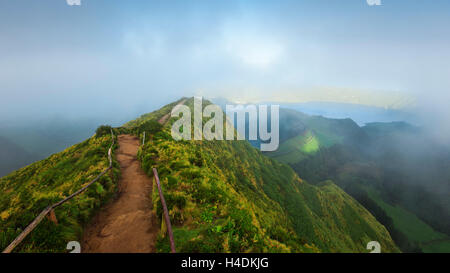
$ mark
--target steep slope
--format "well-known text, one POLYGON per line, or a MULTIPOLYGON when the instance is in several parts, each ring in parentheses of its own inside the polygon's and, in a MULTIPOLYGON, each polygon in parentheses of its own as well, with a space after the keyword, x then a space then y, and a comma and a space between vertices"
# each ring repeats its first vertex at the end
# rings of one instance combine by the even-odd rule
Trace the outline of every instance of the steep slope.
MULTIPOLYGON (((111 142, 111 135, 93 137, 79 144, 73 146, 61 152, 16 171, 0 179, 0 249, 4 249, 43 209, 80 189, 84 185, 104 170, 108 165, 107 152, 111 142)), ((45 219, 14 251, 25 252, 65 252, 67 243, 74 240, 80 242, 83 225, 87 223, 99 207, 108 200, 116 190, 115 182, 120 172, 115 161, 111 172, 92 185, 87 191, 64 204, 55 211, 58 225, 45 219)))
POLYGON ((318 137, 319 149, 308 150, 304 135, 289 138, 282 143, 277 151, 265 154, 289 165, 303 178, 314 185, 326 180, 332 180, 361 203, 387 228, 395 241, 404 251, 410 252, 431 251, 431 252, 449 250, 450 221, 450 202, 448 198, 450 191, 448 165, 450 161, 450 152, 443 146, 436 143, 419 128, 403 122, 371 123, 361 127, 356 127, 346 120, 336 120, 319 117, 311 117, 301 113, 288 111, 289 120, 281 118, 280 130, 281 138, 292 133, 283 129, 293 122, 303 121, 304 131, 322 134, 322 139, 335 139, 326 145, 318 137))
MULTIPOLYGON (((301 180, 290 167, 268 158, 245 141, 174 141, 170 134, 170 126, 176 118, 171 118, 166 127, 162 128, 149 137, 139 154, 144 169, 150 176, 152 167, 157 167, 174 227, 175 240, 178 251, 189 252, 318 252, 367 252, 366 243, 373 240, 381 242, 383 252, 398 251, 386 229, 366 210, 357 202, 330 181, 316 187, 301 180)), ((157 245, 158 251, 168 251, 168 238, 160 237, 157 245)), ((162 212, 157 195, 153 196, 159 220, 162 212)), ((146 122, 165 114, 160 109, 159 114, 146 114, 146 122)), ((134 128, 129 124, 142 124, 142 119, 126 124, 130 130, 134 128)), ((190 98, 185 104, 192 107, 193 102, 190 98)))
POLYGON ((280 145, 278 150, 274 152, 266 153, 271 157, 276 159, 284 163, 294 164, 306 159, 315 154, 322 148, 327 148, 337 144, 359 143, 361 146, 368 142, 368 136, 355 122, 350 119, 330 119, 320 116, 312 116, 289 109, 280 108, 280 145))
MULTIPOLYGON (((365 209, 355 200, 329 181, 316 185, 309 184, 298 177, 290 167, 265 156, 246 141, 174 141, 170 134, 170 127, 175 119, 171 118, 163 128, 158 121, 169 113, 172 107, 185 99, 178 101, 128 123, 124 127, 115 129, 116 133, 133 133, 141 136, 146 131, 146 144, 139 149, 138 156, 145 172, 151 177, 151 167, 157 167, 174 229, 177 251, 190 252, 367 252, 366 246, 369 241, 380 241, 383 253, 399 251, 386 229, 365 209)), ((46 159, 32 164, 0 179, 0 217, 0 247, 4 248, 47 205, 64 197, 78 189, 107 166, 106 152, 111 140, 109 136, 105 135, 88 139, 46 159)), ((63 252, 68 241, 81 239, 82 230, 94 214, 115 192, 119 171, 117 161, 112 172, 85 192, 56 210, 58 225, 45 219, 16 250, 21 251, 63 252)), ((157 241, 156 250, 164 252, 169 250, 168 238, 162 232, 157 241)), ((153 190, 153 205, 160 221, 162 212, 157 191, 153 190)), ((193 102, 190 98, 184 103, 192 108, 193 102)))

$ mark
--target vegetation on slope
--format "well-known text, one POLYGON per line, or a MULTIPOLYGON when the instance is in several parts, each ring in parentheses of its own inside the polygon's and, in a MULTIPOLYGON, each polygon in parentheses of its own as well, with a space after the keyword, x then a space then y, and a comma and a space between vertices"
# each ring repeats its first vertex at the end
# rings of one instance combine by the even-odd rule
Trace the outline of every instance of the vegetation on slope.
POLYGON ((276 151, 270 153, 270 156, 284 163, 295 163, 303 160, 307 158, 307 156, 316 153, 320 148, 320 143, 318 139, 312 131, 306 130, 303 134, 299 135, 288 140, 282 143, 276 151))
MULTIPOLYGON (((426 137, 418 128, 402 122, 382 123, 372 123, 360 128, 361 133, 352 133, 352 126, 348 126, 349 132, 345 133, 345 125, 336 121, 335 126, 343 126, 333 131, 342 133, 342 138, 347 140, 328 147, 321 146, 320 150, 313 154, 306 154, 297 149, 297 154, 291 153, 290 157, 286 158, 275 153, 265 153, 270 156, 274 155, 277 160, 287 162, 301 177, 314 184, 330 179, 355 198, 367 209, 387 228, 397 245, 405 252, 449 252, 450 220, 448 194, 450 188, 448 180, 449 175, 447 166, 450 158, 449 152, 426 137), (356 138, 347 136, 365 134, 366 137, 356 138)), ((286 145, 296 138, 290 138, 280 145, 280 150, 286 145)), ((306 119, 304 114, 298 113, 298 119, 306 119)), ((311 125, 305 126, 305 130, 310 130, 311 125)), ((329 134, 334 135, 330 130, 329 134)))
MULTIPOLYGON (((46 207, 66 197, 81 188, 108 167, 107 151, 111 144, 111 134, 106 134, 103 136, 90 138, 82 143, 73 146, 44 160, 39 161, 16 171, 0 179, 0 249, 3 249, 22 232, 25 227, 46 207)), ((74 198, 55 210, 58 225, 46 219, 14 250, 21 252, 65 252, 67 243, 74 240, 80 241, 83 226, 88 222, 98 208, 112 196, 116 189, 116 182, 120 172, 117 162, 114 161, 112 171, 103 176, 83 193, 74 198)))
MULTIPOLYGON (((398 251, 385 228, 366 210, 353 199, 331 182, 327 182, 319 186, 313 186, 301 180, 290 167, 268 158, 245 141, 174 141, 167 127, 152 135, 138 154, 145 172, 152 176, 152 166, 158 169, 164 193, 173 223, 177 252, 307 252, 313 251, 334 252, 367 252, 366 243, 373 240, 379 241, 386 252, 398 251)), ((158 244, 158 251, 169 251, 168 238, 161 237, 158 244)), ((155 190, 153 201, 161 220, 162 209, 155 190)), ((188 100, 185 104, 192 107, 192 100, 188 100)))
POLYGON ((366 190, 370 198, 376 202, 386 213, 393 221, 393 225, 404 233, 409 242, 414 242, 420 251, 429 252, 444 252, 445 249, 450 249, 450 237, 447 235, 436 231, 431 227, 420 219, 417 216, 398 205, 392 205, 384 201, 381 197, 379 192, 373 188, 367 187, 366 190))
POLYGON ((282 108, 280 111, 280 145, 278 150, 274 152, 266 153, 271 157, 281 162, 289 164, 296 164, 308 159, 322 148, 327 148, 337 144, 350 143, 357 139, 359 143, 367 139, 367 135, 361 130, 357 124, 350 119, 330 119, 319 116, 312 116, 289 109, 282 108))
MULTIPOLYGON (((385 228, 364 208, 330 181, 317 185, 311 185, 300 179, 288 166, 266 157, 245 141, 174 141, 170 135, 168 126, 175 120, 170 119, 166 127, 158 126, 157 121, 167 114, 178 101, 128 123, 122 128, 117 128, 116 132, 141 134, 147 132, 146 143, 138 154, 145 172, 152 176, 151 168, 157 166, 173 224, 177 251, 189 252, 366 252, 367 241, 379 241, 384 252, 398 251, 385 228)), ((107 166, 106 152, 111 140, 106 127, 99 127, 97 136, 0 179, 0 231, 0 247, 5 248, 42 209, 72 193, 88 182, 107 166)), ((68 241, 80 239, 83 226, 100 206, 113 194, 116 188, 115 183, 119 170, 115 161, 113 171, 80 195, 56 210, 58 225, 45 219, 16 250, 21 251, 63 252, 68 241)), ((158 251, 169 251, 168 237, 161 236, 158 241, 158 251)), ((160 219, 163 212, 155 189, 153 201, 160 219)), ((192 98, 184 104, 192 107, 192 98)))

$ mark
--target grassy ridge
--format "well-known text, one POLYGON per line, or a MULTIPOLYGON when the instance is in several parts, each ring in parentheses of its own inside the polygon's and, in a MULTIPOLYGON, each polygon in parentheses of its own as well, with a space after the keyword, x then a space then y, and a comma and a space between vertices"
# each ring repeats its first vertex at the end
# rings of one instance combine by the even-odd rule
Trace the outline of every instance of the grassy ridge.
POLYGON ((307 159, 319 152, 321 148, 327 148, 333 146, 334 144, 347 142, 357 138, 364 138, 361 133, 357 124, 350 119, 328 119, 321 116, 311 116, 288 109, 281 109, 280 114, 280 137, 282 140, 278 150, 266 154, 286 164, 295 164, 307 159))
MULTIPOLYGON (((367 241, 378 240, 386 252, 398 251, 385 228, 357 202, 330 181, 320 186, 313 186, 301 180, 288 166, 266 157, 245 141, 174 141, 170 135, 168 126, 151 137, 138 154, 145 172, 152 176, 152 167, 157 167, 173 224, 177 250, 183 252, 365 252, 367 241)), ((157 250, 169 251, 168 238, 160 237, 157 250)), ((160 220, 162 211, 155 190, 153 200, 160 220)), ((188 100, 185 105, 192 106, 192 100, 188 100)))
MULTIPOLYGON (((146 145, 141 148, 138 155, 144 169, 151 177, 153 168, 157 166, 173 225, 177 250, 181 252, 368 252, 365 248, 368 241, 376 240, 382 244, 382 251, 393 252, 398 250, 384 227, 356 201, 331 182, 313 186, 300 179, 291 168, 265 156, 245 141, 176 141, 170 136, 169 127, 174 119, 169 120, 167 127, 156 126, 158 120, 170 111, 178 101, 128 123, 117 131, 140 134, 143 130, 147 132, 146 145)), ((42 209, 79 189, 102 171, 108 164, 106 153, 111 142, 110 135, 88 139, 46 159, 32 164, 0 179, 0 247, 3 248, 15 238, 42 209)), ((16 250, 24 252, 64 252, 68 241, 79 240, 82 234, 82 228, 96 211, 116 190, 115 182, 119 174, 118 163, 114 162, 112 172, 90 187, 87 191, 55 210, 59 225, 45 219, 16 250)), ((160 236, 156 249, 162 252, 169 251, 168 237, 160 236)), ((153 190, 153 200, 157 215, 161 217, 162 211, 156 190, 153 190)), ((192 98, 185 103, 192 108, 192 98)))
MULTIPOLYGON (((99 137, 93 137, 79 144, 73 146, 44 160, 39 161, 16 171, 0 179, 0 239, 0 249, 4 249, 43 209, 71 194, 79 189, 108 167, 107 151, 111 144, 111 135, 99 137)), ((113 170, 101 178, 83 193, 59 207, 55 211, 58 221, 58 226, 45 218, 40 224, 15 250, 21 252, 65 252, 67 242, 74 240, 79 241, 82 234, 82 228, 96 211, 116 191, 116 182, 120 172, 117 161, 113 161, 113 170)))
MULTIPOLYGON (((289 158, 279 156, 278 152, 266 154, 289 164, 302 177, 314 184, 330 179, 365 206, 387 228, 398 246, 405 252, 448 252, 450 244, 448 236, 448 201, 445 195, 448 190, 446 166, 449 154, 446 148, 431 141, 421 129, 402 122, 382 123, 372 123, 360 128, 359 132, 346 120, 331 120, 314 125, 310 123, 305 130, 314 130, 316 136, 321 139, 318 128, 326 128, 325 124, 339 126, 333 130, 320 130, 326 137, 335 138, 334 134, 339 133, 344 140, 329 147, 322 147, 316 154, 292 153, 289 158)), ((290 120, 307 120, 306 114, 291 112, 290 120)), ((280 151, 287 144, 295 138, 288 139, 280 145, 280 151)), ((325 120, 320 118, 315 121, 325 120)))

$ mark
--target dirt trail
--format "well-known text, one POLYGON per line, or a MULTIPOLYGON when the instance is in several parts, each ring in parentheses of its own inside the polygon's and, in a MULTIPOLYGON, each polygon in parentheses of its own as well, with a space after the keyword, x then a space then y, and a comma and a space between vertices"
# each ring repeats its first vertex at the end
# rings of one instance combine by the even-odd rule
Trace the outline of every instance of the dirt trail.
POLYGON ((122 174, 119 184, 119 193, 116 199, 100 211, 86 230, 84 234, 82 248, 82 252, 100 252, 143 253, 154 252, 156 236, 159 230, 157 223, 155 214, 152 210, 152 203, 150 199, 152 188, 152 181, 142 170, 136 156, 139 145, 139 138, 129 135, 118 135, 119 148, 117 154, 117 159, 120 164, 122 174))
MULTIPOLYGON (((171 112, 168 113, 159 119, 158 122, 163 125, 167 122, 171 115, 171 112)), ((179 105, 183 105, 186 101, 186 99, 184 99, 178 103, 177 106, 179 105)))

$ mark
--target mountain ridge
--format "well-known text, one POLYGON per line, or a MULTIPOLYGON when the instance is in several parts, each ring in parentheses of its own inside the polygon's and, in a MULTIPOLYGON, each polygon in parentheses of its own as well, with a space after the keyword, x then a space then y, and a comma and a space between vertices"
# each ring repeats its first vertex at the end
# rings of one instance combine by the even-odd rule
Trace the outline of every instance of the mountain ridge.
MULTIPOLYGON (((327 218, 328 222, 321 222, 319 215, 330 213, 344 222, 343 215, 332 205, 325 202, 333 196, 341 196, 337 199, 343 201, 341 209, 350 208, 346 212, 364 215, 363 218, 357 218, 363 223, 367 221, 376 227, 376 233, 386 246, 386 251, 397 251, 387 231, 361 206, 349 196, 330 182, 323 184, 324 190, 319 189, 302 181, 289 167, 266 158, 262 153, 254 148, 247 141, 174 141, 170 136, 168 128, 175 121, 172 117, 165 128, 144 146, 140 156, 144 170, 149 174, 152 167, 157 167, 161 177, 169 176, 161 179, 164 188, 168 188, 169 195, 183 196, 182 206, 195 205, 199 211, 207 210, 207 214, 222 215, 216 209, 212 212, 205 208, 199 200, 195 200, 196 192, 189 183, 190 172, 195 172, 194 181, 198 180, 199 186, 209 188, 202 181, 214 178, 216 184, 223 185, 228 189, 235 189, 233 195, 239 196, 239 192, 245 192, 244 198, 252 201, 243 203, 254 209, 246 210, 256 222, 268 221, 277 226, 276 222, 268 215, 262 211, 258 212, 259 218, 251 212, 265 205, 254 206, 255 200, 267 200, 267 202, 277 204, 279 215, 285 215, 292 223, 284 226, 298 234, 292 238, 298 237, 309 246, 314 245, 321 251, 358 251, 365 252, 365 243, 354 244, 363 237, 352 238, 348 237, 351 233, 352 225, 345 227, 327 218), (191 190, 188 194, 178 192, 174 185, 180 183, 191 190), (348 239, 336 239, 331 230, 341 234, 348 239), (311 195, 300 195, 301 191, 309 191, 311 195), (301 215, 310 222, 303 224, 301 215), (198 157, 204 158, 201 163, 197 162, 198 157), (205 167, 208 171, 203 174, 205 167), (273 171, 268 173, 267 168, 273 171)), ((195 218, 195 213, 187 212, 179 208, 174 208, 181 219, 188 219, 195 218)), ((191 230, 197 230, 201 236, 208 236, 208 232, 196 226, 190 226, 191 230)), ((265 242, 264 236, 276 236, 272 233, 259 231, 260 241, 265 242)), ((224 223, 209 228, 222 230, 224 223)), ((185 104, 192 108, 193 100, 189 99, 185 104)), ((184 229, 179 230, 175 227, 173 232, 187 233, 184 229)), ((212 222, 205 222, 204 225, 212 225, 212 222)), ((188 245, 192 248, 192 242, 188 240, 188 245)), ((287 236, 279 234, 279 237, 287 236)), ((216 236, 226 236, 222 234, 216 236)))
MULTIPOLYGON (((114 129, 115 133, 132 133, 142 137, 142 132, 146 132, 146 144, 139 149, 138 155, 144 171, 151 177, 151 167, 157 167, 169 209, 178 251, 185 252, 367 252, 366 244, 373 240, 381 242, 383 252, 399 252, 386 229, 365 209, 355 200, 330 181, 317 185, 311 185, 299 178, 290 167, 265 156, 245 141, 176 141, 171 138, 169 128, 176 118, 170 118, 165 127, 159 126, 158 120, 169 113, 172 107, 186 98, 182 99, 127 123, 122 127, 114 129)), ((62 178, 77 176, 89 162, 97 166, 89 175, 93 175, 102 165, 104 153, 101 147, 106 146, 107 137, 94 136, 87 140, 47 159, 32 164, 0 179, 2 190, 10 193, 0 199, 0 212, 3 226, 9 230, 9 235, 2 234, 2 247, 15 234, 14 229, 25 225, 30 217, 51 198, 55 198, 65 193, 55 189, 75 187, 62 178), (14 208, 22 206, 25 201, 31 205, 22 211, 27 217, 16 220, 17 212, 14 208), (59 160, 65 161, 66 166, 79 162, 76 168, 66 168, 65 172, 55 173, 60 165, 59 160), (38 188, 46 189, 48 197, 36 195, 31 199, 22 193, 32 194, 38 188), (16 181, 20 174, 22 182, 16 181), (48 172, 40 171, 44 167, 48 172)), ((64 240, 78 240, 82 234, 83 226, 88 223, 98 208, 114 194, 119 171, 115 162, 113 175, 104 179, 103 184, 96 185, 74 204, 68 204, 57 216, 61 223, 55 227, 51 222, 47 222, 17 251, 64 251, 64 240), (51 229, 54 235, 47 238, 43 235, 51 229), (96 204, 91 207, 82 208, 87 204, 96 204), (68 216, 64 216, 67 210, 72 211, 68 216)), ((161 252, 168 252, 168 239, 162 233, 157 242, 156 249, 161 252)), ((161 219, 161 205, 154 189, 152 198, 157 216, 161 219)), ((188 99, 185 104, 193 108, 193 99, 188 99)))
POLYGON ((425 250, 431 252, 449 249, 450 245, 444 240, 435 246, 430 245, 421 233, 429 234, 430 242, 437 238, 445 239, 450 233, 450 214, 448 210, 449 205, 447 196, 450 192, 450 185, 445 179, 450 177, 445 166, 450 161, 450 151, 436 143, 419 127, 403 122, 379 122, 369 123, 364 126, 351 126, 343 120, 311 116, 299 112, 280 108, 280 146, 279 151, 287 150, 287 153, 271 152, 265 154, 275 159, 288 164, 301 176, 311 183, 316 184, 328 179, 335 181, 341 188, 354 197, 368 209, 387 227, 402 250, 415 252, 422 251, 422 245, 425 250), (316 137, 317 147, 313 152, 305 152, 306 143, 301 141, 302 131, 310 131, 322 137, 316 137), (293 133, 288 125, 302 123, 302 129, 293 133), (410 232, 411 227, 415 227, 416 232, 410 232))

